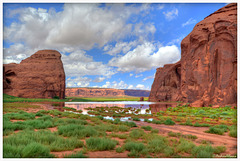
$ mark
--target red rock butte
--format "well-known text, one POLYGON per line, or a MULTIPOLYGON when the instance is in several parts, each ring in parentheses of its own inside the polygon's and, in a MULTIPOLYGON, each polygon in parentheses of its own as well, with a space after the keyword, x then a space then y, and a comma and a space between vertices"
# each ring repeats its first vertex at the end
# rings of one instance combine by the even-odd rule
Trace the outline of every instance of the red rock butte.
POLYGON ((151 90, 149 98, 150 101, 181 101, 187 103, 191 103, 192 106, 199 107, 212 105, 215 106, 225 106, 227 105, 236 106, 237 102, 237 3, 231 3, 213 13, 197 24, 189 35, 182 40, 181 45, 181 60, 175 64, 167 65, 157 69, 154 81, 151 90))
POLYGON ((65 98, 65 74, 63 66, 61 59, 61 55, 58 51, 52 50, 40 50, 31 56, 20 62, 20 64, 13 63, 9 64, 3 64, 3 87, 4 93, 14 96, 28 98, 52 98, 57 96, 61 99, 65 98))

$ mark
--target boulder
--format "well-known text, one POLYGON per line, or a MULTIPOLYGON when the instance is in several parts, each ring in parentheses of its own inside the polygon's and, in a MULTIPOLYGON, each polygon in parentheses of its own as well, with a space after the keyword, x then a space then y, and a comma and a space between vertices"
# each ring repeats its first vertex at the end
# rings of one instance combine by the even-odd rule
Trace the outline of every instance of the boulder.
POLYGON ((236 105, 237 101, 237 3, 231 3, 220 9, 207 17, 196 25, 193 30, 188 36, 184 38, 181 44, 181 60, 176 64, 164 66, 163 68, 158 68, 155 77, 154 83, 153 83, 149 99, 151 101, 180 101, 192 103, 192 106, 205 106, 214 105, 223 106, 231 104, 236 105))
POLYGON ((63 66, 61 59, 61 55, 58 51, 52 50, 40 50, 31 56, 20 62, 20 64, 13 63, 9 64, 3 64, 3 92, 9 95, 18 97, 31 98, 52 98, 57 95, 61 99, 65 98, 65 74, 63 66))

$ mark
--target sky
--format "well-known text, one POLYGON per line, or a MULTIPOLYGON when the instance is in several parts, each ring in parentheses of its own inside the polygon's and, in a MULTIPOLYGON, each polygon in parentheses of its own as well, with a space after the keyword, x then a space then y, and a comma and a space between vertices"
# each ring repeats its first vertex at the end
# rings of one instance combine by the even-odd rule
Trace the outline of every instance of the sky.
POLYGON ((62 55, 62 60, 66 76, 66 87, 95 87, 106 88, 129 89, 141 89, 150 90, 153 82, 156 69, 165 65, 175 63, 181 59, 181 40, 190 33, 196 24, 215 11, 226 5, 225 3, 155 3, 134 4, 130 3, 123 4, 97 3, 87 4, 61 3, 3 3, 3 63, 19 63, 39 50, 48 49, 53 49, 59 51, 62 55))

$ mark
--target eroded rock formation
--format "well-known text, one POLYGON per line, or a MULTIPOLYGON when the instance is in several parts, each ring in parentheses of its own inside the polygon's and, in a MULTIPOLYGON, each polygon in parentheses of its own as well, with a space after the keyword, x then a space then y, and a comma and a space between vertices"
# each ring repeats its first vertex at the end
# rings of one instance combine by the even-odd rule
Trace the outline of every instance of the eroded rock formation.
POLYGON ((14 96, 28 98, 53 98, 55 95, 62 99, 65 98, 65 74, 63 66, 61 59, 61 54, 54 50, 41 50, 24 60, 22 60, 20 64, 10 63, 12 64, 3 64, 3 85, 4 93, 14 96))
POLYGON ((108 97, 121 96, 125 96, 124 91, 124 90, 117 89, 103 88, 67 88, 65 93, 67 97, 108 97))
POLYGON ((236 105, 237 101, 237 3, 232 3, 220 9, 207 17, 196 25, 193 30, 188 36, 184 38, 181 44, 181 59, 178 63, 164 66, 163 68, 158 68, 156 74, 149 98, 150 101, 181 101, 191 103, 192 106, 204 106, 215 105, 219 106, 232 105, 236 105))

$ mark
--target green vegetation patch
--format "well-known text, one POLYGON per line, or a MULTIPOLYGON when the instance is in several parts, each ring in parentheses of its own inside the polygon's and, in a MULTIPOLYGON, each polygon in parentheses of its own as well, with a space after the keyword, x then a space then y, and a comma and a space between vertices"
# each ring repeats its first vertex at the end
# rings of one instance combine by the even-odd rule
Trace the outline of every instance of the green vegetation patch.
POLYGON ((86 144, 87 148, 88 149, 92 151, 97 151, 112 150, 114 149, 118 142, 118 141, 107 138, 90 137, 90 138, 86 140, 86 144))

